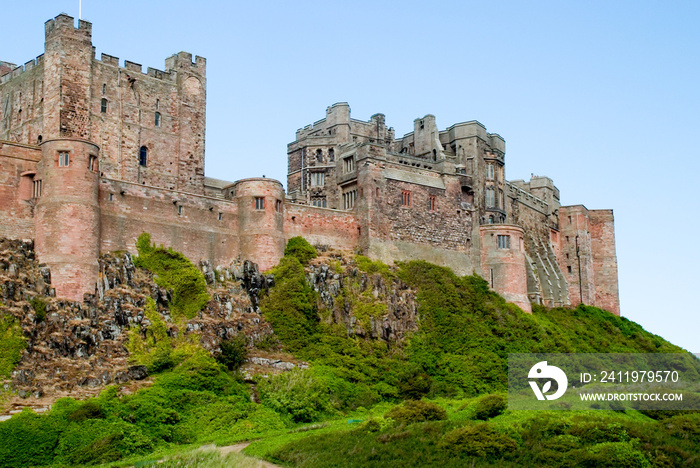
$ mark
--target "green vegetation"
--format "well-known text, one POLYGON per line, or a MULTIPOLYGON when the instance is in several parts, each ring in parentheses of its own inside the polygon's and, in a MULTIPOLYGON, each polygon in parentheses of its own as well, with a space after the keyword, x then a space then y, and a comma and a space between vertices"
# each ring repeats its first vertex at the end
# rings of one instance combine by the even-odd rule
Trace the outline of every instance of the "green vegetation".
POLYGON ((208 302, 210 298, 207 292, 206 281, 201 271, 182 254, 169 248, 157 247, 151 243, 151 236, 147 233, 142 233, 139 237, 136 244, 139 256, 135 258, 135 264, 150 271, 154 274, 154 281, 160 286, 172 290, 171 309, 175 317, 182 315, 189 319, 193 318, 208 302))
POLYGON ((215 355, 216 360, 231 371, 237 371, 246 360, 248 351, 246 345, 246 337, 242 335, 237 335, 227 340, 222 341, 220 344, 221 351, 215 355))
MULTIPOLYGON (((171 368, 191 356, 202 351, 198 344, 199 336, 195 334, 176 333, 173 339, 168 332, 168 326, 156 309, 156 305, 153 299, 148 296, 143 316, 151 323, 148 327, 136 326, 129 330, 129 340, 126 346, 131 361, 137 364, 145 365, 151 373, 160 372, 171 368)), ((177 326, 181 330, 185 330, 185 323, 182 318, 177 326)))
POLYGON ((26 340, 22 333, 22 329, 13 316, 2 311, 2 305, 0 302, 0 379, 7 378, 20 360, 22 351, 26 348, 26 340))
POLYGON ((398 406, 394 408, 385 415, 386 418, 390 418, 402 424, 410 424, 419 422, 443 420, 447 418, 447 414, 445 410, 439 406, 433 403, 417 400, 407 400, 402 406, 398 406))
POLYGON ((46 316, 47 300, 39 296, 33 296, 29 301, 32 307, 36 314, 36 322, 39 323, 43 322, 45 320, 46 316))
POLYGON ((290 239, 288 242, 284 252, 284 255, 288 257, 295 257, 301 264, 306 265, 312 259, 318 256, 316 249, 312 246, 302 237, 297 236, 290 239))

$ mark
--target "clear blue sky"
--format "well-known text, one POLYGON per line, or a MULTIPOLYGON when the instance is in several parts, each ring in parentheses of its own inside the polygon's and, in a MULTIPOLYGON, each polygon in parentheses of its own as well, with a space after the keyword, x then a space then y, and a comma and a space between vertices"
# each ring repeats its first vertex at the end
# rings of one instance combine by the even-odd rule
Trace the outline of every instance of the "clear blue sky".
MULTIPOLYGON (((562 204, 583 204, 590 209, 614 208, 622 315, 643 325, 646 329, 694 352, 700 352, 700 300, 699 143, 695 137, 700 129, 700 1, 477 2, 287 1, 250 2, 112 1, 83 0, 83 19, 93 22, 93 41, 98 55, 103 52, 162 70, 165 58, 181 49, 207 58, 207 96, 206 175, 231 180, 264 174, 286 182, 286 144, 293 140, 296 129, 324 117, 327 105, 348 100, 353 117, 364 120, 381 111, 399 136, 412 130, 413 118, 435 114, 440 128, 475 118, 507 140, 506 173, 509 179, 529 178, 531 173, 550 176, 561 191, 562 204)), ((3 6, 3 38, 0 48, 0 60, 22 63, 43 52, 43 22, 62 12, 78 17, 78 0, 9 2, 3 6)))

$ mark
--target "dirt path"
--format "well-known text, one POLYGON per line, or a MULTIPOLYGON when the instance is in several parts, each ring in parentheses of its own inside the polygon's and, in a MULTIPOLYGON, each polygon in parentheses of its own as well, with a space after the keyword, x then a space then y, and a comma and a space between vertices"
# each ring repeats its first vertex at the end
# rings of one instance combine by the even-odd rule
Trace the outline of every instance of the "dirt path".
MULTIPOLYGON (((227 446, 221 446, 207 445, 203 446, 198 450, 216 450, 224 456, 232 452, 239 453, 244 449, 252 442, 247 441, 236 444, 227 446)), ((257 468, 284 468, 282 467, 271 463, 264 460, 257 460, 258 462, 257 468)), ((248 457, 249 459, 254 460, 254 457, 248 457)))

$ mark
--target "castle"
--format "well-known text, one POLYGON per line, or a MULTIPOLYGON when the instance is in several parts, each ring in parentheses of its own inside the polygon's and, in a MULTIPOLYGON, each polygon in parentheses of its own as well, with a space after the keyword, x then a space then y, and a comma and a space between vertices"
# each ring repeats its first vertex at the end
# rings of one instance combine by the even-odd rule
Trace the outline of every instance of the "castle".
POLYGON ((164 70, 149 68, 144 74, 141 65, 104 54, 97 60, 91 40, 91 23, 61 14, 45 23, 45 53, 21 66, 0 61, 0 237, 34 239, 37 257, 50 268, 56 295, 81 301, 85 293, 93 293, 101 276, 97 259, 102 252, 133 249, 138 234, 148 231, 155 242, 173 246, 194 260, 208 260, 214 265, 227 265, 237 259, 251 259, 267 270, 282 257, 286 240, 295 236, 335 248, 356 251, 389 263, 397 260, 422 259, 450 267, 458 274, 478 273, 503 297, 530 312, 532 302, 552 306, 586 303, 620 314, 612 210, 587 210, 583 205, 560 206, 558 189, 548 177, 532 177, 530 182, 505 180, 505 140, 476 121, 455 124, 440 131, 432 114, 415 120, 413 132, 398 138, 380 113, 365 121, 352 119, 347 103, 337 103, 326 109, 326 117, 297 131, 295 140, 288 145, 287 194, 279 181, 259 177, 230 182, 204 177, 206 59, 181 52, 166 59, 164 70))

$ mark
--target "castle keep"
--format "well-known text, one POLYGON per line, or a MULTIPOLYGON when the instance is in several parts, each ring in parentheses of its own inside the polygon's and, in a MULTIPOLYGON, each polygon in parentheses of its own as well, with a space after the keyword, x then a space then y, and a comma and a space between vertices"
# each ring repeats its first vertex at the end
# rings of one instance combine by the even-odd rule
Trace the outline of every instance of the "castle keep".
POLYGON ((265 177, 228 182, 204 176, 206 59, 181 52, 166 59, 164 70, 149 68, 144 74, 141 65, 104 54, 97 60, 91 41, 91 24, 63 14, 45 23, 45 54, 20 66, 0 61, 0 237, 34 239, 38 260, 49 265, 56 295, 78 300, 86 293, 93 293, 100 274, 97 259, 101 252, 133 249, 138 234, 148 231, 156 243, 175 246, 193 260, 208 260, 214 265, 227 265, 238 258, 253 260, 266 270, 280 259, 287 239, 296 236, 334 248, 359 251, 388 263, 399 260, 422 259, 450 267, 458 274, 478 273, 500 294, 529 312, 531 302, 553 306, 586 303, 619 313, 613 210, 587 210, 583 205, 560 206, 558 190, 547 176, 509 182, 505 177, 505 140, 476 121, 458 123, 440 131, 432 114, 415 120, 413 132, 398 138, 380 113, 365 121, 352 119, 346 102, 328 107, 325 118, 297 131, 295 140, 288 145, 287 194, 280 182, 265 177))

